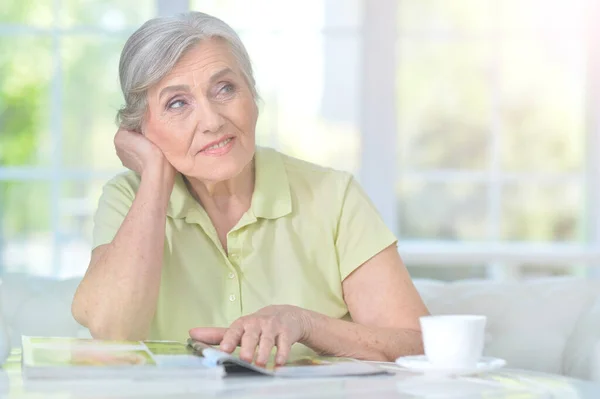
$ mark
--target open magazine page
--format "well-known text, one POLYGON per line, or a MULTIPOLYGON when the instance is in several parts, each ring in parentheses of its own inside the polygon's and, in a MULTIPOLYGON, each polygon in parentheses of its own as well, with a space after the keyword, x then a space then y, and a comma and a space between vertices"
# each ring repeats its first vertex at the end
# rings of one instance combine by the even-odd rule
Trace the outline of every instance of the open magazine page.
POLYGON ((167 341, 116 341, 70 338, 38 337, 22 336, 22 369, 25 377, 53 378, 68 377, 137 377, 156 376, 167 377, 188 375, 206 377, 220 377, 223 373, 223 368, 218 366, 209 366, 183 343, 167 341))
POLYGON ((375 375, 376 374, 387 374, 387 371, 374 365, 349 358, 321 357, 306 357, 291 361, 284 366, 274 369, 276 375, 282 377, 308 377, 331 376, 375 375))
POLYGON ((305 378, 339 376, 367 375, 386 374, 390 372, 375 365, 348 358, 320 357, 303 357, 291 360, 283 366, 277 367, 272 362, 263 368, 242 360, 237 356, 226 353, 200 342, 190 339, 188 343, 197 353, 206 359, 206 364, 220 365, 224 366, 227 374, 232 374, 244 372, 254 372, 278 377, 295 378, 305 378))

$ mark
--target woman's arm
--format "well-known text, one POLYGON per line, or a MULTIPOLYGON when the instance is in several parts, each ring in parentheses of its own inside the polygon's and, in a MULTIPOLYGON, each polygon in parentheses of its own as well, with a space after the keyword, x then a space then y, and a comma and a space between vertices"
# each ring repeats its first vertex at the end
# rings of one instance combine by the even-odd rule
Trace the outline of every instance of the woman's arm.
POLYGON ((157 156, 155 161, 138 165, 134 168, 141 170, 141 182, 133 203, 112 242, 98 247, 93 251, 90 265, 76 292, 72 306, 72 313, 78 322, 89 329, 93 337, 104 339, 125 339, 138 340, 147 338, 156 307, 160 282, 165 234, 166 212, 174 181, 175 169, 163 158, 157 156))
POLYGON ((423 353, 419 317, 428 313, 406 270, 394 245, 385 249, 363 264, 343 281, 343 291, 353 322, 336 319, 298 307, 286 305, 268 306, 255 313, 238 319, 228 328, 195 328, 190 331, 191 337, 208 344, 219 344, 223 351, 232 352, 237 346, 241 346, 240 357, 247 361, 255 360, 258 365, 266 365, 273 346, 277 346, 276 364, 284 364, 289 355, 292 343, 299 342, 324 355, 350 357, 367 360, 391 361, 402 355, 423 353))
POLYGON ((344 297, 349 309, 353 322, 331 318, 315 312, 306 311, 307 327, 303 343, 319 353, 335 356, 341 356, 372 360, 393 361, 399 356, 423 353, 422 340, 419 322, 419 317, 428 314, 428 310, 422 301, 397 251, 396 246, 392 245, 370 259, 348 276, 343 282, 344 297))

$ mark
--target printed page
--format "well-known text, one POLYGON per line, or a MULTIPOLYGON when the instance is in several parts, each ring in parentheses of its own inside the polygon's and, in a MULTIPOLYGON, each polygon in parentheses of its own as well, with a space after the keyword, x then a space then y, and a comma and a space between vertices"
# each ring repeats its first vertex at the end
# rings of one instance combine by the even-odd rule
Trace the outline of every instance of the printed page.
POLYGON ((109 341, 72 338, 52 337, 23 337, 23 362, 25 367, 76 367, 85 366, 106 367, 152 365, 157 365, 152 356, 143 343, 134 341, 109 341))
POLYGON ((148 352, 153 358, 156 363, 159 367, 201 368, 214 366, 211 364, 206 362, 205 359, 194 354, 194 350, 190 347, 180 342, 166 341, 145 341, 144 344, 148 352))
POLYGON ((347 358, 325 357, 303 357, 290 362, 283 366, 274 369, 274 375, 280 377, 305 378, 309 377, 330 376, 376 375, 377 374, 387 374, 387 371, 374 365, 356 360, 347 358))
POLYGON ((301 378, 325 376, 342 376, 388 374, 389 372, 375 365, 348 358, 324 357, 303 357, 294 359, 283 366, 275 367, 273 360, 263 368, 245 361, 234 355, 230 355, 204 343, 189 339, 187 344, 194 348, 196 353, 201 354, 205 360, 205 364, 214 364, 224 366, 227 374, 234 374, 250 371, 280 377, 296 377, 301 378))
POLYGON ((170 341, 112 341, 70 338, 28 337, 23 336, 22 340, 23 356, 22 368, 25 376, 32 378, 115 378, 157 378, 161 377, 170 378, 186 377, 207 378, 223 377, 224 370, 220 365, 205 365, 203 359, 195 355, 192 350, 182 343, 170 341))

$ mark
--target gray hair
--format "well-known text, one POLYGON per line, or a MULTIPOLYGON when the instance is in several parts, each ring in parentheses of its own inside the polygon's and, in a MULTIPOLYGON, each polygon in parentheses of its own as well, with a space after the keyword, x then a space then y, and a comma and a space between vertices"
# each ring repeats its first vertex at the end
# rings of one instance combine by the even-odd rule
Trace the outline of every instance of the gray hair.
POLYGON ((248 53, 236 32, 228 25, 218 18, 199 12, 189 12, 173 16, 154 18, 143 24, 127 41, 122 51, 119 66, 119 72, 121 88, 125 99, 125 105, 118 111, 116 120, 118 125, 128 130, 140 131, 144 114, 147 108, 147 92, 150 87, 157 83, 169 73, 181 57, 191 48, 201 41, 216 37, 226 41, 238 63, 255 100, 258 99, 252 67, 248 53))

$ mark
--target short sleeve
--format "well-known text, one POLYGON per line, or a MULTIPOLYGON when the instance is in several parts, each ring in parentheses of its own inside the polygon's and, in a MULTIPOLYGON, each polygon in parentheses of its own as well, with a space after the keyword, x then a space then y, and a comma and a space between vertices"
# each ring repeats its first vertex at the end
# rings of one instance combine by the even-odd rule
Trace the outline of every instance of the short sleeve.
POLYGON ((354 178, 351 177, 346 188, 339 217, 335 243, 337 252, 341 278, 344 279, 365 262, 389 246, 397 242, 397 238, 386 225, 370 199, 354 178))
POLYGON ((101 245, 108 244, 114 239, 132 204, 139 184, 139 178, 132 172, 127 172, 117 176, 109 181, 104 187, 98 203, 98 207, 94 216, 94 221, 92 241, 92 247, 93 249, 101 245))

